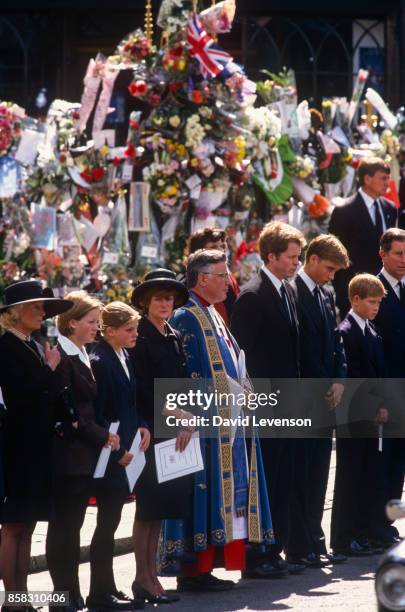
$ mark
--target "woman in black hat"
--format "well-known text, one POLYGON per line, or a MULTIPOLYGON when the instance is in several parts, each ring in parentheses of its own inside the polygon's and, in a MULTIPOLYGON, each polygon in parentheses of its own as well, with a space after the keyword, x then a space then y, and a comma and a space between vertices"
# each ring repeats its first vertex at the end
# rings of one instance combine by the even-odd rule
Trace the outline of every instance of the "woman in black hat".
MULTIPOLYGON (((154 427, 154 378, 168 378, 183 379, 189 377, 180 341, 180 334, 172 328, 167 321, 175 308, 185 304, 188 298, 188 291, 182 283, 177 281, 173 272, 163 269, 158 269, 147 274, 144 281, 135 288, 132 297, 132 304, 144 314, 139 322, 137 343, 131 354, 136 377, 137 403, 142 416, 152 434, 154 427)), ((187 499, 191 499, 190 479, 185 477, 159 484, 157 479, 153 443, 146 453, 146 465, 135 488, 137 502, 133 535, 136 561, 136 576, 132 587, 135 598, 143 598, 151 603, 170 603, 178 598, 165 593, 157 577, 156 558, 161 521, 168 518, 181 519, 188 514, 187 499), (149 559, 146 565, 144 559, 149 559)), ((191 428, 178 433, 178 450, 184 450, 191 436, 191 428)), ((183 410, 182 418, 188 418, 193 415, 183 410)))
MULTIPOLYGON (((6 408, 3 423, 2 457, 4 473, 5 497, 0 506, 0 522, 3 526, 0 550, 0 571, 6 591, 26 591, 32 533, 38 520, 48 520, 50 493, 50 468, 51 442, 53 430, 53 401, 62 393, 63 384, 55 371, 60 361, 60 355, 57 349, 46 345, 44 349, 32 339, 31 334, 39 329, 44 319, 63 312, 71 307, 71 301, 53 298, 51 289, 43 290, 40 282, 29 280, 12 284, 5 289, 5 302, 0 308, 0 325, 6 330, 0 339, 0 383, 6 408)), ((6 603, 3 609, 14 607, 6 603)))

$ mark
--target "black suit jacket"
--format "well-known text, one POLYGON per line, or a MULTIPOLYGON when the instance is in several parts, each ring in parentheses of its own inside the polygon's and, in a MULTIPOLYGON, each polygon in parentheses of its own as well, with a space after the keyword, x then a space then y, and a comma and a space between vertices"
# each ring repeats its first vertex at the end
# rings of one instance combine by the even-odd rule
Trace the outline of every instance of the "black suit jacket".
POLYGON ((369 344, 360 327, 352 316, 348 315, 339 326, 342 336, 347 357, 348 381, 350 389, 348 393, 351 397, 348 414, 348 429, 351 437, 376 437, 377 429, 374 423, 376 412, 381 405, 387 405, 387 390, 383 384, 383 378, 385 373, 383 343, 374 326, 369 321, 369 327, 371 332, 369 344))
POLYGON ((319 315, 319 308, 313 295, 299 274, 294 282, 298 298, 298 313, 300 325, 301 371, 301 376, 305 378, 345 378, 347 369, 344 349, 341 335, 337 326, 334 300, 331 290, 325 287, 321 288, 321 296, 323 301, 327 322, 325 330, 319 315))
MULTIPOLYGON (((334 208, 330 219, 329 232, 338 237, 348 251, 351 264, 347 270, 338 271, 335 276, 334 283, 337 303, 342 319, 350 308, 348 297, 348 285, 354 274, 366 272, 376 274, 381 268, 381 260, 379 254, 379 243, 381 236, 376 230, 361 194, 357 193, 342 204, 334 208)), ((383 198, 379 198, 384 216, 387 229, 396 225, 397 211, 391 203, 383 198)))
POLYGON ((267 275, 261 270, 258 275, 243 287, 240 295, 234 304, 231 321, 231 330, 241 348, 245 350, 247 368, 249 375, 254 378, 297 378, 300 374, 299 349, 299 328, 295 294, 293 289, 287 282, 286 287, 292 309, 293 323, 292 327, 284 309, 280 295, 267 275))
POLYGON ((58 344, 61 355, 61 361, 56 370, 57 374, 62 378, 64 386, 68 388, 73 398, 78 418, 78 429, 71 428, 70 432, 66 431, 63 437, 55 434, 54 445, 54 456, 53 467, 56 476, 93 475, 99 453, 108 438, 108 429, 97 424, 95 420, 94 402, 96 397, 97 385, 91 369, 81 361, 78 355, 67 355, 58 344))
POLYGON ((405 307, 401 305, 400 301, 389 283, 381 273, 377 275, 384 285, 387 291, 387 295, 382 301, 378 314, 374 322, 382 338, 384 347, 385 363, 386 376, 392 378, 405 378, 405 307))
POLYGON ((111 422, 120 421, 118 432, 120 439, 120 449, 112 453, 103 480, 126 486, 127 482, 124 468, 117 463, 128 449, 129 450, 138 428, 143 425, 139 416, 136 406, 136 389, 135 376, 130 358, 125 349, 126 363, 130 376, 127 376, 117 355, 111 346, 103 339, 92 347, 89 355, 97 386, 97 395, 94 402, 96 418, 96 422, 103 427, 109 429, 111 422))

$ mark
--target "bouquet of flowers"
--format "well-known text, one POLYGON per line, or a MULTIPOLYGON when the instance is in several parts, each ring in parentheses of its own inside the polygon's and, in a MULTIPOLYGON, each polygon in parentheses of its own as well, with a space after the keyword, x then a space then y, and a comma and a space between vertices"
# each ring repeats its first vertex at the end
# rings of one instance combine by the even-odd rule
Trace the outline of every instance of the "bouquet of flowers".
POLYGON ((0 156, 3 156, 9 153, 12 147, 16 145, 21 133, 21 122, 25 115, 25 111, 14 103, 3 101, 0 104, 0 156))
POLYGON ((295 75, 293 70, 288 70, 285 66, 282 71, 277 74, 264 70, 260 71, 270 78, 263 81, 256 82, 257 92, 266 104, 282 101, 290 102, 296 104, 297 89, 296 88, 295 75))
POLYGON ((150 61, 156 52, 156 48, 152 43, 140 29, 137 29, 126 36, 118 45, 113 56, 108 57, 108 61, 111 63, 117 63, 121 62, 129 67, 141 61, 150 61))

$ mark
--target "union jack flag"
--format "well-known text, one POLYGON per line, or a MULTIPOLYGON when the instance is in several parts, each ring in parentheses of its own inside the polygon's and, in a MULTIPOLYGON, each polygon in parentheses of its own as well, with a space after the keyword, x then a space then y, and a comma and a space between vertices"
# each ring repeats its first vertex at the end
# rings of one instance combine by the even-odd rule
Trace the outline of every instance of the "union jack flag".
POLYGON ((232 56, 220 48, 214 41, 214 40, 204 29, 198 15, 194 14, 189 19, 187 31, 187 40, 190 54, 196 58, 200 65, 200 70, 202 75, 205 79, 215 77, 222 73, 228 63, 233 61, 232 56))

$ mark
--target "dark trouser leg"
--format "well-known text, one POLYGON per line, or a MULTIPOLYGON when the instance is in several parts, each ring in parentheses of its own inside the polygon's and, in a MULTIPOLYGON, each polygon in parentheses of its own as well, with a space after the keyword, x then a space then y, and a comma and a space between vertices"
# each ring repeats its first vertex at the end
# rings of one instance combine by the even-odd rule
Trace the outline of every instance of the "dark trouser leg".
POLYGON ((53 499, 54 506, 53 515, 49 523, 46 544, 46 555, 49 570, 55 590, 60 591, 69 591, 71 598, 76 598, 80 596, 80 590, 78 572, 80 557, 80 532, 85 516, 90 490, 91 478, 78 476, 62 479, 56 483, 53 499))
POLYGON ((367 438, 362 440, 364 452, 363 457, 362 471, 358 489, 358 500, 356 520, 356 534, 360 539, 367 538, 379 539, 378 534, 378 518, 384 509, 384 505, 382 495, 382 461, 381 454, 378 450, 378 439, 374 438, 367 438))
POLYGON ((331 547, 335 550, 344 550, 356 536, 355 514, 357 513, 358 503, 359 488, 361 481, 364 450, 364 440, 351 438, 338 438, 336 442, 336 469, 334 493, 332 510, 331 533, 331 547))
POLYGON ((97 504, 98 508, 97 517, 97 524, 93 536, 90 548, 90 562, 91 572, 89 597, 94 598, 101 597, 106 594, 113 594, 116 590, 113 572, 114 540, 114 534, 120 522, 122 510, 126 497, 122 492, 112 489, 101 492, 97 492, 97 504))
POLYGON ((270 561, 277 558, 282 551, 288 549, 290 513, 290 505, 293 486, 296 440, 287 438, 283 439, 270 439, 266 440, 266 454, 264 457, 267 482, 275 536, 275 544, 270 546, 267 557, 270 561))
POLYGON ((332 440, 330 436, 323 438, 314 438, 309 440, 308 461, 308 472, 307 501, 306 506, 308 515, 307 518, 307 531, 308 529, 311 545, 311 552, 318 554, 326 554, 325 534, 322 529, 322 522, 329 472, 332 444, 332 440))
MULTIPOLYGON (((383 498, 384 506, 391 499, 401 499, 404 483, 405 439, 401 438, 388 438, 383 441, 382 463, 383 481, 383 498)), ((380 532, 382 539, 388 538, 394 533, 394 529, 391 525, 386 516, 384 507, 383 515, 380 518, 380 532)))
POLYGON ((308 555, 312 550, 309 530, 308 499, 308 491, 311 479, 310 468, 311 446, 313 441, 310 439, 297 439, 295 442, 295 471, 294 486, 291 495, 290 517, 289 530, 289 537, 287 553, 287 557, 302 557, 308 555))

